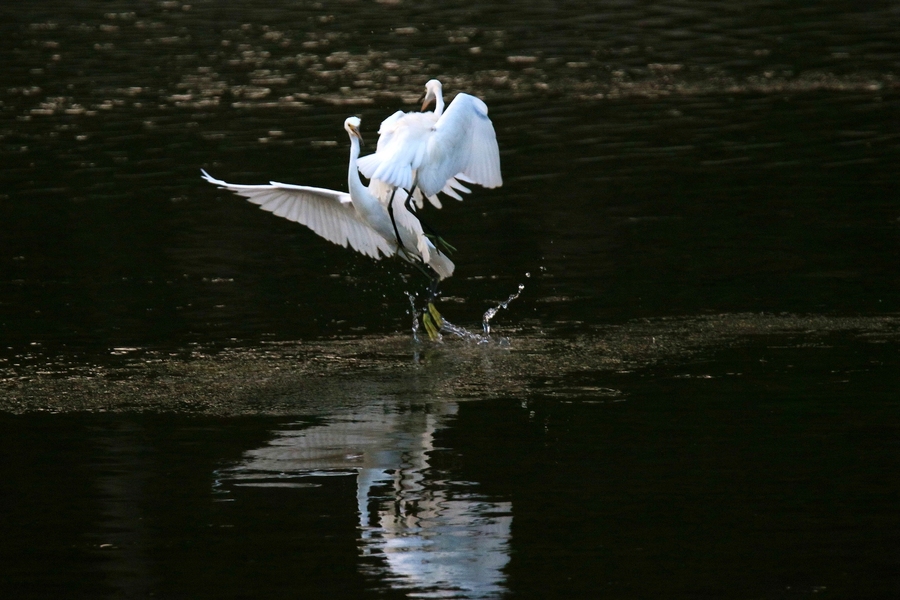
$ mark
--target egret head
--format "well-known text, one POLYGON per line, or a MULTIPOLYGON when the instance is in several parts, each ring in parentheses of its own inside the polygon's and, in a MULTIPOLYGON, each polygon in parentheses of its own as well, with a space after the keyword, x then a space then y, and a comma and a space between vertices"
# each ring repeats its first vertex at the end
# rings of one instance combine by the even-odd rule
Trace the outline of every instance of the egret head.
POLYGON ((425 111, 431 102, 435 102, 437 105, 438 99, 442 99, 442 84, 436 79, 430 79, 425 85, 426 91, 422 98, 422 111, 425 111))
POLYGON ((355 137, 362 142, 362 137, 359 128, 361 124, 360 118, 355 116, 351 116, 346 119, 344 125, 345 130, 347 131, 351 138, 355 137))

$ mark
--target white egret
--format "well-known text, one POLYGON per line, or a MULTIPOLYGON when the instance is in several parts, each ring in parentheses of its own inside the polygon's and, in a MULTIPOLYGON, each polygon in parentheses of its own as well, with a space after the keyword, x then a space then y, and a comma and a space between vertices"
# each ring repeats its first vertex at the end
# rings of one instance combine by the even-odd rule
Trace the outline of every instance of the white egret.
POLYGON ((435 112, 405 113, 399 110, 381 124, 376 152, 359 160, 359 171, 372 181, 381 182, 379 190, 400 188, 411 192, 421 207, 420 193, 440 209, 436 194, 443 192, 457 199, 462 199, 455 190, 469 192, 460 182, 473 183, 489 188, 501 186, 502 180, 496 135, 485 102, 466 93, 459 93, 445 110, 441 83, 437 80, 430 80, 426 85, 423 110, 432 99, 436 104, 435 112))
POLYGON ((325 239, 344 247, 349 244, 354 250, 378 260, 383 256, 392 256, 399 253, 407 261, 426 264, 437 274, 438 280, 451 276, 455 266, 445 255, 440 253, 425 236, 418 219, 404 208, 395 211, 396 225, 383 204, 360 180, 357 162, 360 150, 360 118, 350 117, 343 123, 351 142, 348 176, 349 193, 321 188, 273 182, 267 185, 247 185, 233 184, 213 178, 206 171, 201 170, 204 179, 222 188, 230 190, 278 216, 303 224, 325 239))

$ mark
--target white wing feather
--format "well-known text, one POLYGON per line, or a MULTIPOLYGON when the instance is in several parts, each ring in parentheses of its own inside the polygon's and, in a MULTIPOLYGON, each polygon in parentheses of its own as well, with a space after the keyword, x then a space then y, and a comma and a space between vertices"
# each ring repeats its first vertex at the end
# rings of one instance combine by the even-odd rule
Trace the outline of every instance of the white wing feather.
POLYGON ((488 109, 483 101, 469 94, 459 93, 434 125, 434 134, 430 136, 424 160, 417 172, 418 183, 425 195, 429 196, 442 191, 452 177, 488 188, 502 186, 502 178, 500 170, 499 150, 493 125, 488 117, 488 109))
POLYGON ((303 224, 325 239, 343 247, 349 246, 367 256, 377 259, 395 254, 396 250, 361 218, 352 204, 348 193, 321 188, 272 182, 268 185, 248 185, 232 184, 214 178, 202 169, 203 179, 221 188, 226 189, 246 198, 263 209, 286 219, 303 224))
MULTIPOLYGON (((376 152, 358 160, 359 171, 370 180, 379 180, 392 187, 409 189, 415 182, 431 203, 440 209, 441 203, 436 194, 443 193, 458 200, 462 199, 460 193, 470 193, 470 189, 459 182, 474 183, 490 188, 502 185, 498 145, 486 104, 481 100, 468 94, 459 93, 439 118, 432 113, 405 113, 398 111, 383 121, 380 128, 376 152)), ((422 198, 417 190, 414 200, 422 207, 422 198)))
POLYGON ((376 152, 372 154, 358 159, 358 170, 366 177, 371 179, 372 175, 381 163, 386 148, 390 145, 398 125, 406 114, 399 110, 381 122, 378 132, 379 136, 376 147, 376 152))
POLYGON ((378 179, 398 188, 411 189, 414 181, 414 173, 424 158, 427 147, 428 138, 433 134, 435 124, 438 120, 432 112, 394 114, 382 124, 381 133, 375 154, 359 159, 358 165, 361 173, 370 179, 378 179))

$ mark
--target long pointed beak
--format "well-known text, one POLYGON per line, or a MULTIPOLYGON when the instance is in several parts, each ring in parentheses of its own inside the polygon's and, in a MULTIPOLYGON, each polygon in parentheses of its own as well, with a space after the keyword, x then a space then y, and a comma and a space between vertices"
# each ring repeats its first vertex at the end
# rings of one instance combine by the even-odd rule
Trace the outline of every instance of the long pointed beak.
POLYGON ((351 127, 351 129, 355 136, 359 139, 361 147, 365 147, 365 143, 363 138, 359 129, 355 127, 351 127))

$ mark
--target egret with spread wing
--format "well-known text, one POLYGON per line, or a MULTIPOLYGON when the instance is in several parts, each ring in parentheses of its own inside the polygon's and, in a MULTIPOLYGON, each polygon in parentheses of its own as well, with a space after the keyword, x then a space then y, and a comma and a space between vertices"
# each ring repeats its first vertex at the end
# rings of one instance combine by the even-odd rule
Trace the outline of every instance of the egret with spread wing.
POLYGON ((443 191, 454 180, 477 184, 489 188, 502 186, 502 180, 496 135, 485 103, 476 97, 463 93, 458 94, 444 111, 441 82, 431 79, 426 85, 426 92, 423 110, 432 99, 437 103, 435 112, 405 113, 399 111, 381 123, 376 153, 359 159, 359 167, 362 175, 394 187, 412 191, 415 187, 426 197, 430 198, 443 191))
MULTIPOLYGON (((457 95, 445 112, 441 83, 435 79, 427 81, 422 110, 433 100, 436 106, 434 112, 396 112, 381 123, 376 153, 359 159, 359 170, 370 179, 370 187, 387 207, 390 216, 394 220, 394 201, 400 190, 409 190, 404 203, 407 211, 414 211, 409 200, 415 200, 418 207, 422 209, 424 196, 437 208, 441 208, 438 192, 462 201, 459 192, 468 193, 472 191, 460 182, 474 183, 490 188, 502 185, 498 147, 494 130, 485 103, 476 97, 463 93, 457 95)), ((423 222, 430 233, 435 232, 423 222)))
POLYGON ((221 188, 230 190, 278 216, 303 224, 325 239, 344 247, 348 246, 361 253, 377 260, 384 256, 392 256, 396 254, 413 263, 421 263, 430 267, 437 276, 436 282, 452 275, 455 265, 431 243, 424 234, 418 219, 404 208, 396 211, 393 219, 380 201, 360 180, 357 162, 360 150, 360 118, 350 117, 343 123, 351 142, 348 176, 349 193, 321 188, 273 182, 267 185, 246 185, 232 184, 212 177, 202 170, 203 178, 221 188))

